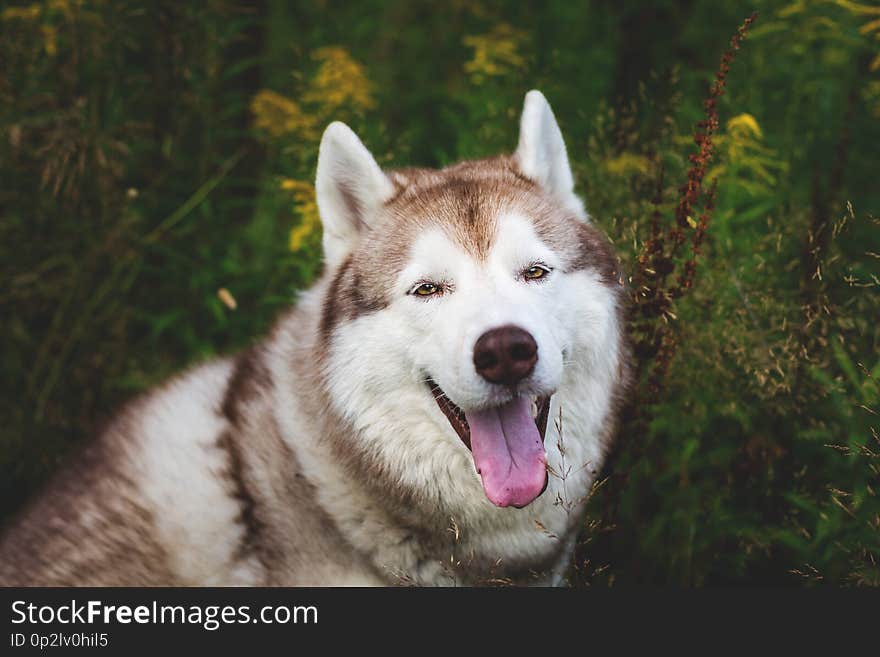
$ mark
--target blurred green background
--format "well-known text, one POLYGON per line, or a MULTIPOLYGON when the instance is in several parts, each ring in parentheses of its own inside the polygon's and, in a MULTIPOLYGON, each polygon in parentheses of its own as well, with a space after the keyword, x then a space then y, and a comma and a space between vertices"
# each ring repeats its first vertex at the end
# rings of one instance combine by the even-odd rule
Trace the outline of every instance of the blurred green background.
POLYGON ((318 140, 325 124, 338 118, 353 126, 383 165, 440 166, 462 158, 513 151, 523 94, 541 88, 555 109, 588 210, 616 243, 633 288, 631 326, 638 350, 640 377, 603 481, 593 493, 571 582, 576 585, 880 585, 880 328, 880 183, 880 6, 867 0, 705 1, 350 2, 46 0, 0 3, 0 332, 2 336, 0 419, 0 519, 7 518, 125 400, 191 363, 249 344, 319 271, 320 230, 312 186, 318 140), (730 68, 705 180, 717 183, 711 208, 703 200, 682 226, 683 242, 673 251, 675 218, 708 91, 730 37, 753 10, 761 12, 730 68), (694 282, 670 293, 657 279, 681 280, 682 271, 694 282), (692 234, 705 236, 694 259, 692 234))

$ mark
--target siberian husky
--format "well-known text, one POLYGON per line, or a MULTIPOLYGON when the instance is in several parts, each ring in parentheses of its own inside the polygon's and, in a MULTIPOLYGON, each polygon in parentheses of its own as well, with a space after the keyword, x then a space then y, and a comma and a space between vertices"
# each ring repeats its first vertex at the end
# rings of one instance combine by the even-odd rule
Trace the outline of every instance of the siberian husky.
POLYGON ((532 90, 526 95, 516 153, 437 169, 382 170, 354 132, 338 121, 327 128, 320 144, 316 191, 323 228, 324 274, 262 342, 235 356, 203 364, 136 400, 9 526, 0 542, 0 585, 408 585, 560 584, 583 521, 584 503, 613 435, 617 410, 627 387, 629 359, 623 319, 623 288, 613 248, 589 218, 576 194, 561 131, 543 94, 532 90))

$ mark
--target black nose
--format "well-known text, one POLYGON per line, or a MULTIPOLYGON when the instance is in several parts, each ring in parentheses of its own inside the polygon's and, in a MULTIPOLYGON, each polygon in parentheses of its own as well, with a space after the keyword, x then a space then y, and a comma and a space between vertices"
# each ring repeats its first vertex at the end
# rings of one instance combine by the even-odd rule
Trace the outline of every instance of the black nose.
POLYGON ((531 334, 520 328, 512 325, 508 325, 487 331, 475 343, 473 360, 476 370, 483 378, 492 383, 515 384, 531 374, 537 361, 537 345, 531 334))

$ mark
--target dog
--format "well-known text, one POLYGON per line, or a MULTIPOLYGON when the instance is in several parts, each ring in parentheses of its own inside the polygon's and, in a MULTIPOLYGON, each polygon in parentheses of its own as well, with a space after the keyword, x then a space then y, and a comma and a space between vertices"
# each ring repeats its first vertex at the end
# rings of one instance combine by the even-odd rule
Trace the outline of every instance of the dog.
POLYGON ((323 227, 324 273, 262 341, 241 353, 202 364, 129 403, 99 436, 12 522, 0 541, 0 582, 4 585, 243 585, 544 585, 564 583, 589 494, 613 437, 632 368, 624 320, 625 292, 613 246, 591 221, 576 193, 563 138, 550 106, 540 91, 526 95, 514 154, 460 163, 441 169, 382 170, 357 136, 344 123, 329 124, 320 142, 315 191, 323 227))

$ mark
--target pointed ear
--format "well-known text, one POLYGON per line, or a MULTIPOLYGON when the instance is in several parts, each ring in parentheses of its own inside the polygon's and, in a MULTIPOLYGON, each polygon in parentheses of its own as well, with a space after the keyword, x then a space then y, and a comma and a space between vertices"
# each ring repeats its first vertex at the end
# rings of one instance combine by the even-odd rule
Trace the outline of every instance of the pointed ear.
POLYGON ((363 230, 368 227, 371 216, 392 193, 393 186, 364 145, 348 126, 340 122, 334 122, 327 127, 320 142, 316 181, 316 197, 323 228, 323 246, 325 261, 329 267, 336 267, 351 252, 357 243, 363 230))
POLYGON ((583 218, 588 219, 581 200, 574 193, 574 182, 561 132, 548 102, 541 92, 533 90, 526 94, 520 125, 519 141, 515 156, 521 170, 527 176, 535 181, 583 218))

